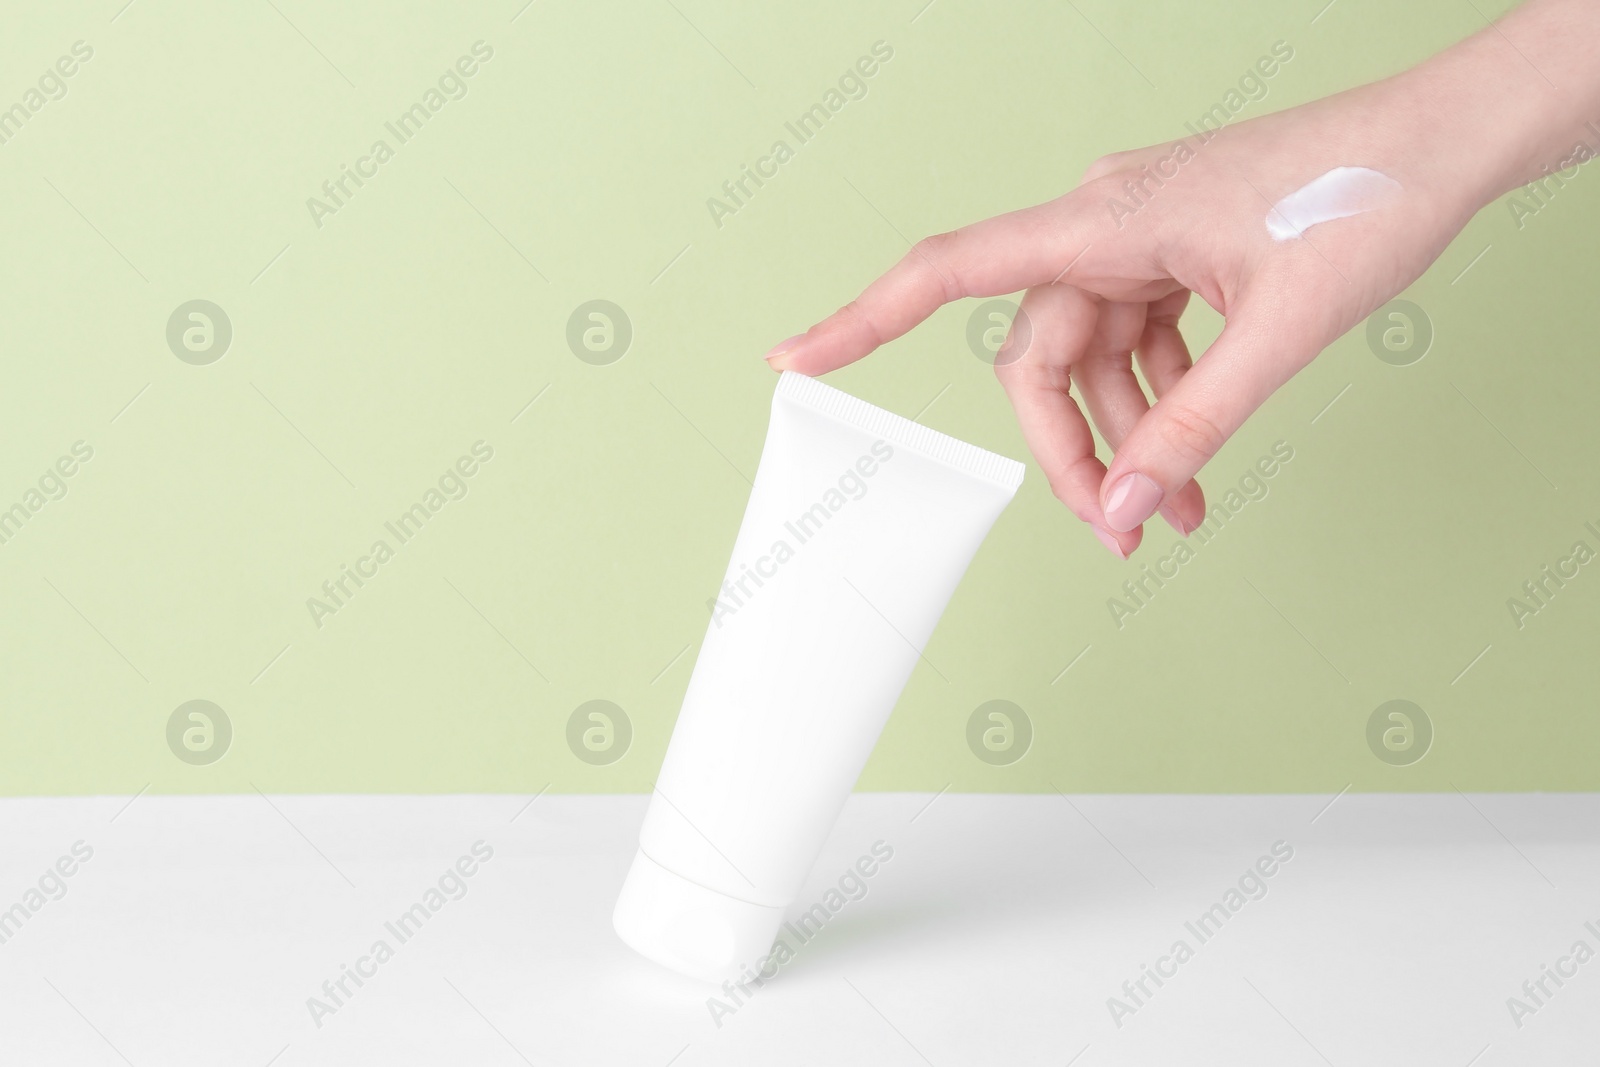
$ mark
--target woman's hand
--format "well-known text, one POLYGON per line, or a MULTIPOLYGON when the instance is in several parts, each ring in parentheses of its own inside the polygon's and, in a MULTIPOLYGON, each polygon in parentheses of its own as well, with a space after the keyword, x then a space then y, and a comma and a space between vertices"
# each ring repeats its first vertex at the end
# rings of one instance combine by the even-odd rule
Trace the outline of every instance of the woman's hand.
POLYGON ((855 361, 914 327, 946 301, 1027 291, 995 369, 1053 492, 1120 558, 1138 547, 1144 522, 1158 512, 1183 535, 1204 521, 1205 503, 1194 476, 1264 400, 1333 341, 1422 274, 1481 205, 1516 181, 1541 143, 1514 129, 1497 141, 1480 123, 1515 119, 1517 106, 1551 108, 1549 94, 1499 41, 1475 38, 1424 66, 1393 79, 1175 143, 1111 155, 1093 164, 1078 187, 1058 199, 926 239, 852 302, 766 357, 775 369, 819 375, 855 361), (1357 178, 1356 213, 1324 221, 1278 202, 1339 167, 1357 178), (1193 293, 1227 320, 1219 337, 1193 365, 1178 322, 1193 293), (1088 421, 1070 390, 1074 388, 1115 457, 1108 470, 1097 457, 1088 421), (1156 402, 1152 407, 1132 368, 1135 359, 1156 402), (1483 85, 1498 76, 1515 85, 1483 85))

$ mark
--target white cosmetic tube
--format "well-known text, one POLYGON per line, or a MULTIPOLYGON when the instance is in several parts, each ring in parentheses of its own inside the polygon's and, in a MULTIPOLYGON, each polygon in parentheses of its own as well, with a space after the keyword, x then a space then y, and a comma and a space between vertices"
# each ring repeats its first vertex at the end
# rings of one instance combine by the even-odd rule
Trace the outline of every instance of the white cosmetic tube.
POLYGON ((640 845, 614 911, 615 930, 636 951, 678 972, 713 981, 761 971, 774 939, 958 582, 990 528, 1022 482, 1023 465, 947 436, 796 373, 782 373, 754 485, 642 829, 640 845))

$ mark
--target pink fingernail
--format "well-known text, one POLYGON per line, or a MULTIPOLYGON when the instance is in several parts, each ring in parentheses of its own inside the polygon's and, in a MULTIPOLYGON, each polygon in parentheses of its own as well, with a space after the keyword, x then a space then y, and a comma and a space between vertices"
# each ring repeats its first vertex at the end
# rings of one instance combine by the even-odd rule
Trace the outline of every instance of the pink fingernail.
POLYGON ((1182 536, 1186 537, 1192 532, 1192 528, 1185 523, 1172 507, 1165 505, 1158 509, 1160 514, 1171 527, 1182 536))
POLYGON ((1108 527, 1114 531, 1127 532, 1136 528, 1154 514, 1165 494, 1155 482, 1142 474, 1135 472, 1123 476, 1113 485, 1106 497, 1105 513, 1108 527))
POLYGON ((1128 557, 1113 534, 1095 524, 1090 527, 1096 536, 1106 548, 1120 559, 1125 561, 1128 557))
POLYGON ((777 369, 785 369, 771 362, 783 356, 799 342, 806 335, 802 334, 788 338, 774 346, 763 358, 777 369))

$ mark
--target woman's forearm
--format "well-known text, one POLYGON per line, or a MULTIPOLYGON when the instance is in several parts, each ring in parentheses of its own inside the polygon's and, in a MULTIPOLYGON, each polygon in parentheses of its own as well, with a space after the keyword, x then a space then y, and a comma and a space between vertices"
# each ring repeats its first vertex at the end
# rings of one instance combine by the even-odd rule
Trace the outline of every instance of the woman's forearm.
POLYGON ((1482 31, 1393 80, 1403 95, 1431 111, 1435 134, 1418 147, 1461 169, 1480 207, 1516 187, 1600 154, 1600 0, 1532 0, 1482 31))

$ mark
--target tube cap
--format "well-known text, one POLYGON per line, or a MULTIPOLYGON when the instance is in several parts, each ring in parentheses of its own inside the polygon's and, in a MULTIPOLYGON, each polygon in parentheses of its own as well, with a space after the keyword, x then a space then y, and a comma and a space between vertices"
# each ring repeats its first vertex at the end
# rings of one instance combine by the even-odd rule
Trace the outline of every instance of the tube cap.
POLYGON ((677 972, 698 979, 715 982, 738 976, 746 966, 756 971, 770 951, 783 920, 784 909, 747 902, 704 887, 667 870, 640 850, 632 862, 613 914, 614 928, 623 941, 642 955, 677 972))

